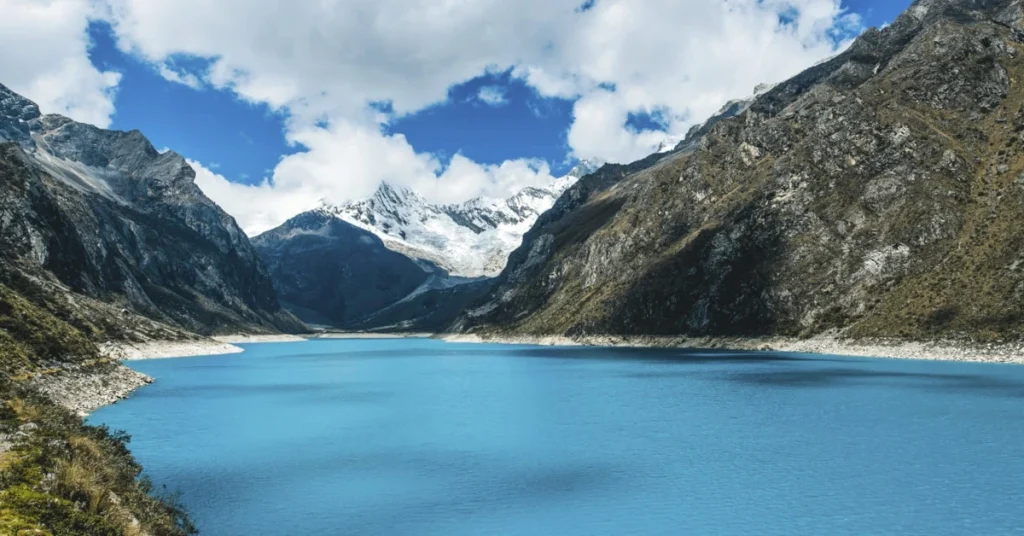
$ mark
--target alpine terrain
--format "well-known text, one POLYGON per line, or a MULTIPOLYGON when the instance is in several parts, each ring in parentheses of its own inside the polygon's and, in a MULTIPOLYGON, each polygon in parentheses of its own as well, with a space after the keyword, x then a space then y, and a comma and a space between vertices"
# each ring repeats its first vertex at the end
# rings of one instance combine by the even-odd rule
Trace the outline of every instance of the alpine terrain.
POLYGON ((303 320, 316 325, 353 329, 437 331, 444 328, 470 303, 491 287, 487 277, 497 275, 530 226, 572 184, 598 167, 596 163, 584 162, 545 188, 529 187, 506 199, 477 198, 461 204, 439 205, 430 203, 411 190, 382 183, 372 198, 340 206, 325 206, 298 215, 276 228, 253 238, 253 243, 266 265, 284 305, 303 320))
POLYGON ((0 529, 3 534, 121 535, 126 534, 181 535, 195 530, 174 499, 158 499, 125 446, 127 435, 84 425, 79 415, 119 399, 152 379, 121 365, 100 344, 109 342, 198 339, 200 334, 305 332, 306 326, 280 306, 268 275, 250 243, 231 217, 203 195, 193 181, 195 174, 182 157, 172 152, 159 153, 140 133, 103 130, 56 115, 41 115, 37 105, 0 85, 0 331, 0 529))
POLYGON ((430 267, 425 263, 418 263, 402 254, 388 249, 377 236, 337 218, 322 209, 299 214, 277 228, 253 238, 254 245, 268 267, 283 304, 304 320, 312 324, 349 327, 375 312, 404 298, 431 279, 430 267))
POLYGON ((128 334, 109 331, 154 321, 173 328, 204 334, 243 331, 271 332, 303 330, 302 324, 280 307, 268 275, 250 243, 233 219, 205 196, 193 182, 195 174, 182 157, 173 152, 159 153, 139 131, 121 132, 103 130, 56 115, 41 115, 36 105, 0 85, 0 249, 3 253, 4 284, 23 292, 52 294, 74 313, 92 317, 106 325, 107 336, 118 337, 128 334), (108 322, 110 315, 91 311, 108 305, 115 322, 108 322))
POLYGON ((458 320, 454 330, 486 334, 758 336, 836 334, 859 338, 1013 340, 1024 334, 1024 235, 1018 231, 1024 208, 1024 9, 1019 0, 918 0, 888 28, 867 31, 846 51, 757 96, 745 111, 693 132, 674 150, 625 166, 607 166, 571 186, 527 234, 487 296, 458 320))
POLYGON ((583 161, 564 176, 543 187, 528 187, 506 199, 476 198, 461 204, 432 204, 411 190, 383 183, 370 199, 334 206, 324 206, 321 210, 379 236, 389 248, 411 257, 432 262, 454 276, 475 278, 496 276, 504 266, 510 253, 519 246, 523 235, 533 224, 539 215, 552 206, 557 198, 580 178, 596 170, 600 165, 593 161, 583 161))
MULTIPOLYGON (((197 531, 176 497, 149 481, 185 485, 195 519, 219 533, 255 533, 322 523, 360 533, 480 532, 480 526, 582 530, 597 512, 611 512, 627 533, 641 522, 675 526, 679 511, 658 486, 694 478, 733 485, 707 502, 747 505, 734 533, 764 524, 767 503, 779 526, 834 526, 867 533, 931 524, 954 531, 984 522, 996 534, 1015 526, 1017 437, 1003 434, 1022 380, 1007 367, 816 357, 809 353, 1013 362, 1024 360, 1024 0, 916 0, 891 25, 865 31, 842 52, 777 85, 762 86, 642 160, 622 165, 584 161, 563 178, 501 198, 442 205, 386 182, 368 199, 306 211, 252 239, 195 185, 196 172, 181 155, 158 151, 142 133, 106 130, 40 111, 38 105, 0 84, 0 534, 183 536, 197 531), (82 420, 154 379, 121 363, 120 358, 242 351, 214 335, 290 342, 235 356, 139 364, 161 380, 121 408, 149 477, 128 451, 128 435, 82 420), (363 331, 443 333, 456 340, 730 347, 731 352, 446 344, 421 340, 290 340, 310 327, 363 331), (721 476, 677 455, 684 442, 713 463, 730 456, 721 476), (755 392, 791 418, 769 422, 749 404, 755 392), (761 441, 746 459, 717 447, 736 439, 761 441), (767 470, 783 476, 776 487, 750 491, 767 470), (878 508, 877 482, 902 508, 878 508), (564 436, 507 432, 523 423, 564 436), (863 463, 895 451, 902 454, 866 472, 863 463), (494 515, 466 516, 483 499, 494 515), (822 406, 842 408, 843 427, 822 406), (857 441, 873 425, 879 442, 857 441), (835 482, 858 484, 837 495, 835 482), (697 428, 679 406, 702 418, 697 428), (431 488, 452 491, 440 503, 431 488), (919 418, 938 407, 941 420, 919 418), (635 506, 658 513, 638 519, 635 506)), ((259 147, 290 146, 279 162, 346 143, 330 125, 363 124, 372 107, 382 118, 412 114, 410 84, 443 77, 429 51, 408 61, 372 62, 371 92, 320 69, 311 53, 296 67, 273 59, 331 45, 332 21, 310 6, 305 27, 262 44, 250 71, 228 61, 236 54, 199 39, 206 62, 184 62, 195 39, 168 32, 132 43, 128 7, 105 10, 110 28, 82 20, 76 47, 107 31, 116 47, 92 47, 142 65, 149 77, 203 103, 203 91, 253 109, 273 135, 259 147), (194 84, 186 63, 202 63, 219 82, 194 84), (316 119, 315 144, 293 124, 316 119)), ((829 51, 859 12, 844 2, 751 2, 738 16, 765 23, 787 52, 809 34, 829 51), (806 33, 801 8, 821 6, 832 24, 806 33)), ((241 205, 277 202, 279 191, 318 199, 323 182, 281 181, 232 183, 241 205)), ((599 31, 590 39, 564 39, 580 52, 548 39, 530 45, 549 60, 590 57, 581 48, 604 46, 594 58, 635 57, 599 31)), ((506 105, 503 89, 532 67, 522 58, 508 73, 483 73, 501 83, 456 106, 506 105)), ((390 27, 366 41, 381 51, 338 46, 353 66, 403 50, 390 27)), ((225 142, 225 176, 267 167, 253 152, 225 142)), ((587 2, 560 15, 577 28, 607 12, 603 3, 587 2)), ((460 78, 474 74, 448 44, 438 48, 460 78)), ((638 91, 641 85, 595 80, 604 93, 638 91)), ((393 20, 369 2, 359 10, 366 20, 393 20)), ((389 149, 410 143, 380 125, 389 149)), ((167 3, 167 19, 198 20, 167 3)), ((696 527, 721 527, 721 516, 708 514, 696 527)), ((277 28, 253 7, 255 28, 277 28)), ((345 167, 317 155, 312 169, 345 167)), ((354 154, 376 161, 378 154, 354 144, 354 154)), ((644 80, 668 64, 646 62, 644 80)), ((436 13, 466 14, 458 1, 436 13)), ((493 144, 509 155, 526 149, 493 144)))

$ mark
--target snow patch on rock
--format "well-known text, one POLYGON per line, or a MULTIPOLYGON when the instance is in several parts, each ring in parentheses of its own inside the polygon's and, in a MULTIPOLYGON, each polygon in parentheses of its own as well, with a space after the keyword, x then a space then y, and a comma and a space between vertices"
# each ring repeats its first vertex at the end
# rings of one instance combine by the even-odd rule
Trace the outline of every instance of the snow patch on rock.
POLYGON ((433 262, 454 276, 471 278, 496 276, 503 270, 510 254, 522 243, 522 238, 541 214, 553 206, 558 197, 580 178, 597 170, 599 163, 585 160, 566 175, 541 188, 529 187, 506 199, 476 198, 460 204, 433 204, 411 190, 383 183, 371 198, 342 205, 324 205, 321 210, 378 236, 387 247, 413 258, 433 262))

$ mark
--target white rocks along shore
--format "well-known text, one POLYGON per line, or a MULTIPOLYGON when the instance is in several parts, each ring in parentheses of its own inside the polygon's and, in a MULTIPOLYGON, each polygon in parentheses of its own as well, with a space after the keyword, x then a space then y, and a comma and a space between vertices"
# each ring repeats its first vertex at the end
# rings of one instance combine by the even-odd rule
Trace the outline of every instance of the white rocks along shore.
POLYGON ((104 356, 117 361, 86 368, 73 367, 42 374, 29 380, 38 391, 56 403, 84 417, 99 408, 126 398, 136 389, 152 382, 152 378, 116 362, 122 360, 136 360, 241 353, 244 349, 234 344, 269 342, 299 342, 307 339, 290 335, 235 335, 208 339, 199 339, 170 341, 126 342, 114 342, 101 345, 101 351, 104 356))
POLYGON ((199 339, 168 341, 149 341, 140 343, 130 342, 116 342, 103 344, 101 349, 105 356, 122 360, 137 360, 229 354, 240 353, 244 351, 238 344, 280 342, 299 342, 308 340, 302 337, 291 335, 231 335, 214 337, 209 339, 199 339))
POLYGON ((577 337, 555 336, 460 335, 439 335, 442 340, 454 342, 523 344, 554 346, 598 346, 715 349, 728 349, 740 351, 768 351, 791 352, 894 359, 910 359, 1024 364, 1024 344, 977 344, 954 341, 916 342, 889 340, 860 340, 844 339, 835 335, 822 335, 807 339, 776 337, 747 338, 739 337, 706 337, 700 338, 649 336, 593 336, 577 337))
POLYGON ((101 345, 101 352, 108 357, 121 360, 137 360, 222 354, 241 353, 243 349, 235 345, 210 339, 197 339, 193 340, 163 341, 151 341, 139 343, 133 342, 114 342, 101 345))
POLYGON ((106 365, 84 369, 68 369, 49 374, 42 374, 30 380, 30 384, 37 390, 55 403, 64 407, 81 416, 85 416, 99 408, 126 398, 136 389, 153 382, 153 378, 117 363, 111 363, 106 365))

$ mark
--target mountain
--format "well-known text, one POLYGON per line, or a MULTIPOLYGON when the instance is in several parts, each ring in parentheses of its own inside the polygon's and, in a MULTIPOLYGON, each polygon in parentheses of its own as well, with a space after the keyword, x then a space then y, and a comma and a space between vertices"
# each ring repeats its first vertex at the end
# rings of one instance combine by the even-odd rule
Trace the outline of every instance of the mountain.
POLYGON ((520 242, 523 234, 563 191, 597 167, 596 163, 584 162, 546 188, 527 187, 508 199, 492 200, 477 198, 461 204, 433 205, 413 191, 383 183, 370 199, 339 206, 325 206, 298 215, 279 227, 253 238, 253 243, 269 270, 275 287, 286 307, 306 322, 340 328, 366 330, 437 331, 450 324, 470 304, 491 288, 484 276, 497 273, 520 242))
POLYGON ((580 178, 596 170, 599 164, 592 161, 583 161, 567 175, 542 188, 528 187, 506 199, 477 198, 461 204, 432 204, 411 190, 383 183, 370 199, 339 205, 325 206, 320 209, 380 237, 388 247, 410 257, 431 262, 455 276, 474 278, 496 276, 504 266, 510 253, 519 245, 523 235, 532 225, 538 216, 553 205, 556 199, 580 178))
POLYGON ((24 295, 62 304, 68 315, 79 315, 108 331, 107 336, 124 336, 125 323, 143 327, 151 333, 193 332, 205 334, 240 331, 271 332, 304 330, 304 325, 279 305, 268 274, 245 235, 230 217, 204 195, 193 182, 195 174, 182 157, 172 152, 159 153, 141 133, 104 130, 57 115, 42 115, 35 104, 0 85, 0 251, 3 259, 0 282, 24 295))
POLYGON ((137 534, 186 535, 196 531, 175 500, 157 497, 127 448, 127 435, 86 425, 78 414, 117 400, 153 379, 125 367, 100 348, 107 341, 198 338, 198 333, 306 331, 305 326, 279 305, 267 272, 240 228, 193 184, 194 173, 178 154, 158 152, 140 133, 103 130, 56 115, 42 115, 35 104, 0 85, 0 400, 0 455, 4 460, 4 477, 0 489, 0 532, 7 534, 137 534))
POLYGON ((283 303, 306 322, 337 327, 350 327, 374 313, 408 296, 432 280, 437 270, 424 263, 418 263, 402 254, 388 249, 377 236, 337 218, 322 209, 299 214, 277 228, 253 238, 252 243, 266 264, 283 303))
POLYGON ((432 287, 424 286, 400 300, 374 313, 351 327, 355 329, 365 331, 429 333, 442 332, 450 325, 471 305, 485 295, 493 286, 493 279, 485 278, 455 284, 439 285, 432 287))
POLYGON ((533 225, 488 294, 455 322, 455 331, 497 334, 588 334, 730 336, 839 334, 850 337, 887 337, 907 339, 1019 339, 1024 333, 1024 188, 1024 7, 1019 0, 918 0, 888 27, 866 31, 844 52, 759 95, 735 117, 724 117, 691 133, 676 149, 626 166, 608 166, 576 183, 533 225))

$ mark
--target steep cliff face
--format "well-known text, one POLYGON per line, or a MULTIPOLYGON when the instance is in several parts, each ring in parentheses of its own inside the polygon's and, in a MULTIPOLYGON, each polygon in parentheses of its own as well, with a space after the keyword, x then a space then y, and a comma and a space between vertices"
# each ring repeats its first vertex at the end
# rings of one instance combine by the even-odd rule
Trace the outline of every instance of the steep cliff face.
POLYGON ((608 166, 569 189, 529 232, 490 293, 456 323, 454 330, 532 334, 807 335, 835 330, 857 337, 1011 339, 1024 335, 1024 234, 1018 230, 1024 209, 1024 3, 1008 0, 918 0, 888 28, 868 31, 846 51, 759 96, 741 115, 717 121, 671 151, 625 167, 608 166))
POLYGON ((307 322, 338 327, 352 327, 372 314, 406 297, 431 279, 431 269, 387 248, 377 236, 343 221, 322 210, 300 214, 279 227, 254 238, 253 242, 268 267, 281 299, 289 309, 307 322))
POLYGON ((158 152, 139 132, 119 132, 103 130, 54 115, 42 116, 35 105, 0 85, 0 246, 5 270, 65 288, 71 301, 74 293, 123 308, 125 316, 135 313, 171 326, 199 333, 242 331, 295 331, 305 329, 299 321, 280 307, 269 278, 247 238, 231 219, 193 184, 194 172, 179 154, 158 152))

